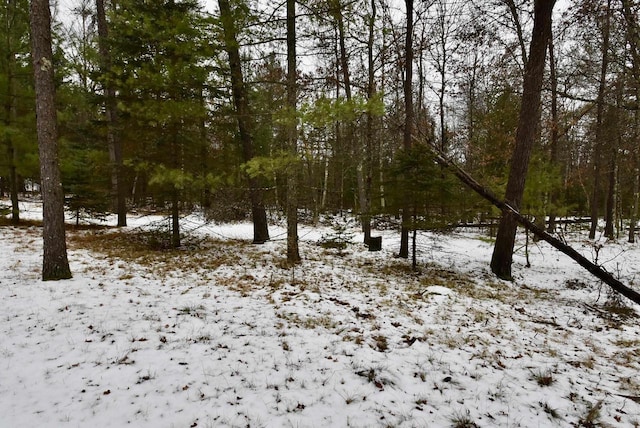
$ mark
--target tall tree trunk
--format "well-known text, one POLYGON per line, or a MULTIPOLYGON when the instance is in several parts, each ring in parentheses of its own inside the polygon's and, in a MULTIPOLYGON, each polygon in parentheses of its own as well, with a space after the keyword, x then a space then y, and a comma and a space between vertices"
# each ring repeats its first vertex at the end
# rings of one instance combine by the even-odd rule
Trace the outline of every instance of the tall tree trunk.
MULTIPOLYGON (((171 200, 171 248, 178 248, 181 246, 180 223, 180 192, 176 184, 172 183, 170 192, 171 200)), ((171 158, 171 166, 173 170, 180 170, 183 166, 183 155, 178 140, 178 123, 172 122, 169 127, 170 136, 171 158)), ((175 101, 179 101, 179 97, 173 94, 169 97, 175 101)), ((176 84, 173 88, 177 88, 176 84)), ((175 66, 175 63, 171 65, 175 66)))
MULTIPOLYGON (((629 229, 628 242, 631 243, 635 242, 636 227, 638 219, 638 206, 640 202, 640 151, 638 135, 638 128, 640 125, 640 111, 636 110, 634 113, 634 138, 635 144, 633 158, 633 169, 634 173, 633 182, 633 186, 632 205, 629 222, 629 229)), ((640 96, 640 92, 636 95, 640 96)))
MULTIPOLYGON (((540 117, 541 91, 543 79, 546 51, 551 35, 552 11, 556 0, 536 0, 534 7, 534 24, 528 60, 525 69, 522 100, 516 136, 516 143, 510 165, 510 170, 505 197, 507 203, 517 211, 522 201, 530 158, 540 117)), ((499 277, 505 279, 512 279, 511 268, 517 226, 517 222, 510 211, 503 211, 497 235, 491 262, 491 269, 499 277)))
MULTIPOLYGON (((347 144, 353 148, 353 152, 356 157, 356 181, 361 224, 364 235, 364 243, 368 245, 370 240, 370 230, 371 232, 368 198, 366 193, 364 171, 364 155, 363 144, 355 137, 354 122, 348 119, 346 126, 347 126, 347 144)), ((331 3, 332 13, 336 22, 338 32, 339 50, 339 59, 345 93, 347 101, 352 101, 352 96, 351 79, 349 65, 349 60, 347 55, 344 19, 342 8, 340 1, 335 1, 331 3)))
MULTIPOLYGON (((5 12, 5 22, 2 23, 4 27, 5 35, 4 45, 6 58, 6 99, 4 107, 4 121, 6 128, 12 127, 16 119, 16 102, 17 98, 16 93, 16 52, 14 46, 14 36, 17 11, 16 0, 9 0, 5 12)), ((5 142, 7 150, 7 158, 9 165, 9 189, 11 201, 11 220, 14 225, 20 223, 19 197, 19 187, 17 169, 17 156, 18 156, 11 132, 5 132, 5 142)))
MULTIPOLYGON (((375 148, 374 117, 369 108, 366 115, 366 138, 364 150, 360 153, 361 158, 359 168, 364 169, 362 173, 363 183, 360 203, 363 214, 362 217, 362 222, 365 244, 369 245, 371 238, 371 213, 372 167, 373 161, 372 154, 375 148)), ((368 21, 367 62, 368 67, 367 98, 369 103, 373 102, 376 93, 374 61, 375 23, 377 13, 376 0, 370 0, 371 14, 368 21)))
MULTIPOLYGON (((295 0, 287 0, 286 4, 287 60, 287 106, 289 111, 288 138, 288 149, 292 155, 297 156, 297 121, 296 117, 297 105, 297 77, 296 32, 296 4, 295 0)), ((298 216, 297 212, 298 206, 298 168, 296 162, 287 170, 287 260, 289 264, 297 264, 301 260, 298 243, 298 216)))
MULTIPOLYGON (((405 58, 404 94, 405 104, 405 119, 403 135, 403 148, 408 151, 412 146, 414 116, 413 105, 413 89, 412 85, 413 75, 413 0, 405 0, 406 12, 405 58)), ((404 258, 408 258, 409 254, 409 226, 412 218, 410 212, 410 201, 405 200, 403 204, 402 215, 401 237, 399 257, 404 258)))
POLYGON ((36 102, 37 131, 40 161, 41 189, 43 201, 43 244, 44 245, 42 280, 56 280, 70 278, 71 274, 67 257, 64 215, 64 196, 61 180, 59 165, 57 140, 58 136, 53 65, 50 6, 48 0, 32 0, 30 5, 32 56, 33 62, 36 102))
POLYGON ((181 245, 180 227, 179 220, 180 205, 179 191, 175 187, 171 189, 171 248, 179 248, 181 245))
MULTIPOLYGON (((621 137, 617 107, 609 107, 613 110, 609 114, 611 123, 608 125, 611 130, 607 138, 608 146, 609 158, 607 175, 608 183, 605 211, 605 227, 604 236, 612 240, 615 236, 614 227, 615 226, 617 191, 618 169, 618 149, 621 137)), ((618 90, 617 101, 619 107, 622 94, 618 90)))
MULTIPOLYGON (((628 242, 635 243, 636 226, 638 219, 638 215, 640 200, 640 111, 637 107, 633 113, 633 128, 632 132, 633 152, 633 172, 634 170, 632 205, 629 222, 629 229, 628 242)), ((631 9, 631 5, 629 0, 622 0, 623 12, 626 24, 626 34, 631 54, 632 64, 631 72, 634 80, 633 84, 636 102, 640 102, 640 29, 636 16, 631 9)))
POLYGON ((602 52, 602 57, 599 80, 599 86, 597 98, 597 111, 593 161, 594 175, 594 180, 591 198, 591 222, 589 238, 594 239, 596 234, 599 214, 600 196, 601 189, 600 189, 602 162, 602 149, 604 135, 603 130, 604 100, 607 84, 607 76, 609 60, 610 30, 610 22, 612 13, 611 6, 611 0, 608 0, 606 13, 603 30, 602 52))
MULTIPOLYGON (((553 37, 549 42, 550 86, 551 84, 551 118, 550 153, 549 159, 552 166, 557 165, 559 156, 559 134, 558 99, 558 83, 556 69, 553 37)), ((557 197, 555 189, 551 189, 549 196, 549 202, 550 208, 549 213, 549 219, 547 227, 547 231, 552 234, 555 229, 556 217, 557 208, 554 205, 556 201, 557 197)))
MULTIPOLYGON (((11 220, 14 225, 20 223, 19 196, 19 187, 17 169, 17 152, 10 132, 5 132, 5 141, 7 148, 7 156, 9 164, 9 176, 11 207, 11 220)), ((7 75, 7 94, 5 106, 5 124, 7 128, 11 127, 15 121, 16 115, 15 100, 16 102, 15 83, 15 53, 10 51, 8 54, 7 75)), ((7 33, 7 38, 11 37, 7 33)))
MULTIPOLYGON (((254 158, 254 120, 251 115, 248 99, 248 93, 245 85, 237 38, 237 30, 229 0, 218 0, 224 35, 225 49, 228 55, 231 75, 232 93, 236 109, 240 137, 245 163, 254 158)), ((269 236, 267 218, 263 200, 263 193, 257 179, 249 177, 249 187, 254 234, 253 243, 263 243, 269 240, 269 236)))
POLYGON ((117 130, 118 120, 116 97, 116 93, 110 81, 105 75, 110 72, 111 64, 111 54, 108 42, 108 26, 104 0, 96 0, 96 12, 98 32, 98 41, 100 57, 100 64, 101 72, 104 78, 103 84, 105 112, 107 127, 107 142, 111 165, 111 179, 113 196, 113 206, 117 214, 117 227, 123 227, 127 225, 127 214, 126 197, 127 191, 124 180, 122 143, 117 130))

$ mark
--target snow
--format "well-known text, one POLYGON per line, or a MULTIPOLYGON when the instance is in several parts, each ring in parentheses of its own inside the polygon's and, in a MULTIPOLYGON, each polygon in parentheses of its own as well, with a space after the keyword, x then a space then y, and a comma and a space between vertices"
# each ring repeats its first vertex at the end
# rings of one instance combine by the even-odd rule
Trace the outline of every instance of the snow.
MULTIPOLYGON (((192 248, 134 256, 124 250, 101 251, 85 243, 101 239, 104 247, 117 244, 118 229, 69 230, 69 258, 74 278, 56 282, 41 282, 41 230, 36 226, 0 226, 0 301, 0 427, 255 427, 446 427, 451 426, 516 427, 578 426, 599 423, 614 427, 640 425, 640 331, 636 308, 626 301, 627 309, 615 312, 608 306, 609 291, 572 261, 542 242, 529 247, 532 268, 526 268, 523 247, 515 256, 515 282, 498 281, 487 268, 493 244, 479 232, 418 233, 419 272, 412 272, 408 261, 392 257, 399 241, 395 231, 373 232, 383 236, 383 252, 368 252, 362 244, 350 244, 343 254, 319 247, 316 242, 332 228, 300 225, 302 264, 292 269, 285 266, 286 241, 283 227, 271 225, 272 242, 251 246, 252 227, 249 223, 213 225, 194 215, 182 222, 192 235, 211 238, 192 248)), ((636 244, 599 241, 598 260, 628 284, 637 284, 640 250, 636 244)), ((567 240, 590 259, 595 257, 594 243, 578 233, 567 233, 567 240)), ((132 216, 124 232, 132 236, 160 216, 132 216)), ((41 214, 37 203, 23 203, 22 218, 38 219, 41 214)))

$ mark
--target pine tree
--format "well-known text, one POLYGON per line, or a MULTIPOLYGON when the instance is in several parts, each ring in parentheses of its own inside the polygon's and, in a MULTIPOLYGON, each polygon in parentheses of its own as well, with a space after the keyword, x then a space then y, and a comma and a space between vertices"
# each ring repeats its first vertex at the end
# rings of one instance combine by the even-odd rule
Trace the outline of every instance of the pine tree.
POLYGON ((122 138, 129 138, 128 145, 133 157, 129 162, 141 177, 147 177, 146 183, 155 193, 157 199, 168 206, 171 219, 171 246, 178 247, 181 242, 179 218, 182 204, 188 200, 189 193, 204 185, 200 158, 204 144, 201 124, 207 113, 202 100, 202 91, 210 69, 207 61, 211 58, 210 23, 201 12, 197 2, 192 0, 148 2, 123 0, 118 2, 111 18, 112 29, 110 39, 112 65, 105 80, 119 93, 118 103, 123 131, 122 138))
POLYGON ((51 20, 49 0, 32 0, 30 9, 31 25, 32 53, 36 98, 37 127, 41 172, 41 189, 43 201, 43 229, 44 251, 42 276, 43 280, 56 280, 70 278, 71 274, 67 257, 64 217, 64 196, 61 182, 58 155, 58 137, 54 79, 53 58, 51 40, 51 20))

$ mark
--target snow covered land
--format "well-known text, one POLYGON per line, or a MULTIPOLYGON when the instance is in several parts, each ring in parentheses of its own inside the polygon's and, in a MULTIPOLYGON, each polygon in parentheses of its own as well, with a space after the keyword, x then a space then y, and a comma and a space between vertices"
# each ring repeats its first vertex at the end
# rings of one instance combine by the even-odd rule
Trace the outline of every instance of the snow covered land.
MULTIPOLYGON (((272 242, 251 246, 251 224, 208 224, 194 215, 182 221, 189 237, 181 250, 150 250, 141 240, 152 239, 145 226, 161 217, 131 216, 129 228, 70 228, 67 236, 73 279, 56 282, 40 282, 42 244, 40 227, 0 225, 0 427, 551 427, 640 426, 640 329, 637 306, 615 296, 579 266, 544 243, 529 244, 530 269, 525 267, 524 235, 520 236, 512 283, 497 280, 488 269, 493 243, 482 231, 418 234, 419 271, 412 271, 410 261, 393 258, 399 244, 397 231, 375 231, 383 236, 383 251, 368 253, 354 224, 353 242, 343 252, 318 246, 318 241, 336 232, 329 226, 300 226, 302 264, 291 269, 284 262, 286 246, 284 227, 271 226, 272 242)), ((637 244, 586 240, 584 233, 566 231, 565 238, 574 247, 637 289, 640 251, 637 244)), ((40 218, 37 204, 23 204, 23 218, 40 218)))

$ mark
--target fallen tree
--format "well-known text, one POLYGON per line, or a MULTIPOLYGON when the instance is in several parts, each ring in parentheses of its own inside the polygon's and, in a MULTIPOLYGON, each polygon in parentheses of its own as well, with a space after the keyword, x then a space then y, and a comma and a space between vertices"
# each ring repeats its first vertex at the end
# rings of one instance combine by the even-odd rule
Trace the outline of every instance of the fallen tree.
POLYGON ((483 186, 453 161, 446 157, 443 153, 433 146, 429 146, 434 153, 435 159, 438 163, 447 169, 466 185, 502 211, 503 216, 512 216, 516 221, 534 234, 574 260, 581 266, 608 285, 615 291, 621 294, 636 303, 640 305, 640 293, 630 288, 614 277, 602 267, 595 264, 568 245, 551 235, 521 214, 515 209, 499 198, 489 189, 483 186))

